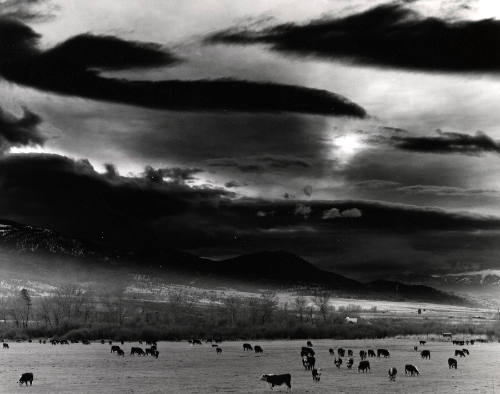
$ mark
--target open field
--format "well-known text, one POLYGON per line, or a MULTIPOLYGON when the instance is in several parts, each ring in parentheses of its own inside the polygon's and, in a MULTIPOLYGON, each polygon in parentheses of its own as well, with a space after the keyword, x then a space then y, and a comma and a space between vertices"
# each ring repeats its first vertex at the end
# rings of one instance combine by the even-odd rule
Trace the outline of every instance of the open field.
MULTIPOLYGON (((306 341, 258 341, 265 351, 262 357, 242 350, 242 341, 221 343, 223 354, 218 356, 210 345, 192 346, 185 342, 159 342, 160 359, 149 357, 133 357, 129 355, 131 346, 141 346, 136 343, 127 343, 121 346, 127 352, 124 358, 110 354, 110 346, 98 343, 61 345, 30 343, 10 343, 10 350, 0 350, 0 392, 10 394, 31 392, 39 394, 68 393, 76 394, 99 393, 115 394, 128 393, 259 393, 270 392, 269 386, 258 380, 262 373, 292 373, 292 392, 301 393, 341 392, 349 393, 494 393, 500 389, 500 343, 468 345, 470 356, 464 359, 458 359, 458 370, 448 370, 447 361, 456 347, 450 343, 430 341, 425 347, 431 351, 431 361, 424 360, 412 349, 417 339, 387 339, 383 340, 358 340, 350 341, 318 340, 314 342, 318 367, 323 369, 320 383, 313 383, 310 372, 303 369, 300 358, 300 348, 306 341), (370 358, 371 372, 366 374, 356 372, 356 367, 359 360, 359 349, 386 347, 392 354, 388 359, 370 358), (355 365, 351 371, 345 367, 347 356, 340 370, 333 365, 333 358, 328 353, 329 347, 343 347, 354 351, 355 365), (16 383, 21 373, 31 371, 36 375, 32 388, 20 387, 16 383), (404 377, 404 366, 407 362, 417 365, 421 373, 419 377, 404 377), (397 367, 399 372, 396 382, 389 382, 386 371, 393 366, 397 367)), ((277 390, 285 391, 284 386, 277 390)))

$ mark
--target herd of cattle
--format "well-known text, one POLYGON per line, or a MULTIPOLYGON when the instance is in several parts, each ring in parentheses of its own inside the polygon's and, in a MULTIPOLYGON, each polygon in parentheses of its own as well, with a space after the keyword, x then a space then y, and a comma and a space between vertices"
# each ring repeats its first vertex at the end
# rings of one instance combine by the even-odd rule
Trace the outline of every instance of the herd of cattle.
MULTIPOLYGON (((316 361, 315 352, 311 341, 307 341, 306 346, 302 347, 300 353, 302 364, 305 370, 311 372, 313 382, 319 382, 321 378, 321 368, 316 368, 316 361)), ((367 358, 390 358, 390 351, 386 348, 359 350, 359 362, 357 368, 358 373, 365 373, 370 372, 370 362, 367 358)), ((347 369, 352 369, 354 362, 354 352, 350 349, 338 348, 335 355, 335 349, 330 348, 329 353, 334 359, 334 364, 339 370, 342 366, 344 357, 348 357, 346 364, 347 369)), ((261 379, 270 385, 271 389, 275 386, 285 385, 291 389, 291 374, 262 374, 261 379)), ((130 350, 130 356, 150 356, 158 358, 159 354, 156 341, 145 341, 148 348, 133 346, 130 350)), ((72 343, 81 343, 85 345, 90 345, 90 340, 59 340, 55 339, 45 340, 40 339, 39 343, 44 345, 48 342, 52 345, 68 345, 72 343)), ((111 352, 123 358, 126 352, 119 346, 110 341, 100 340, 101 344, 109 343, 111 352)), ((253 346, 249 343, 243 343, 243 352, 249 351, 258 354, 264 353, 262 346, 258 345, 253 346)), ((420 370, 414 364, 405 364, 405 375, 414 376, 420 376, 420 370)), ((223 340, 219 339, 206 339, 205 343, 210 343, 218 355, 223 354, 220 344, 223 340)), ((33 385, 33 372, 25 372, 19 380, 19 384, 33 385)), ((468 348, 455 349, 454 356, 462 358, 470 354, 468 348)), ((395 366, 388 369, 388 376, 390 381, 395 381, 398 371, 395 366)), ((452 343, 459 346, 472 345, 479 340, 457 341, 453 340, 452 343)), ((420 351, 420 355, 423 360, 431 360, 431 350, 425 349, 420 351)), ((457 358, 449 357, 448 362, 449 369, 457 369, 458 363, 457 358)), ((202 345, 202 341, 198 339, 192 339, 188 341, 192 346, 202 345)), ((2 341, 4 350, 10 348, 8 343, 2 341)), ((423 347, 427 342, 422 340, 418 343, 423 347)), ((418 353, 418 346, 414 346, 413 350, 418 353)), ((121 341, 122 346, 125 341, 121 341)), ((144 341, 139 341, 140 345, 144 341)))
MULTIPOLYGON (((311 371, 312 378, 314 382, 319 382, 321 378, 321 368, 316 368, 316 363, 315 352, 311 341, 307 341, 306 346, 302 347, 300 354, 303 367, 307 371, 311 371)), ((370 372, 370 361, 366 358, 390 358, 390 352, 386 349, 380 348, 375 351, 372 349, 358 351, 360 360, 357 369, 358 373, 363 373, 370 372)), ((347 368, 351 370, 354 363, 354 352, 350 349, 338 348, 337 353, 338 357, 335 356, 335 350, 330 347, 329 352, 330 356, 334 357, 334 364, 339 370, 343 362, 343 358, 347 354, 348 360, 346 364, 347 368)), ((272 389, 276 386, 286 385, 291 390, 291 374, 287 373, 285 374, 262 374, 261 380, 267 382, 272 389)), ((416 365, 410 364, 405 364, 405 375, 412 376, 419 376, 420 372, 416 365)), ((388 377, 390 381, 395 381, 398 371, 396 367, 391 367, 388 371, 388 377)), ((469 350, 465 348, 460 349, 456 349, 454 355, 456 356, 465 357, 469 355, 469 350)), ((423 360, 430 360, 431 356, 430 350, 426 349, 420 351, 420 355, 423 360)), ((455 358, 449 357, 448 364, 449 369, 457 369, 458 363, 455 358)), ((475 341, 453 341, 453 344, 462 346, 466 344, 474 345, 475 341)), ((251 350, 250 344, 243 344, 243 350, 251 350)), ((426 341, 420 340, 419 345, 425 345, 426 341)), ((414 351, 418 351, 418 346, 414 346, 414 351)))

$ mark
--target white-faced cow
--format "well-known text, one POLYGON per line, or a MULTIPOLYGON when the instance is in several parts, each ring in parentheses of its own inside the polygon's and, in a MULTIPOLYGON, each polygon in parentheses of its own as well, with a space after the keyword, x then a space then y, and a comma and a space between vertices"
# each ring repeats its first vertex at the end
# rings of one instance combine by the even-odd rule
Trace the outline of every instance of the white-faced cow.
POLYGON ((409 374, 412 376, 416 375, 419 376, 419 372, 418 368, 414 365, 410 364, 406 364, 405 367, 405 375, 408 374, 409 374))
POLYGON ((349 358, 349 359, 346 365, 348 369, 351 369, 354 363, 354 359, 353 358, 349 358))
POLYGON ((34 377, 32 372, 28 373, 23 373, 20 378, 18 383, 21 385, 24 383, 25 383, 27 387, 29 381, 31 387, 33 380, 34 377))
POLYGON ((248 343, 244 343, 243 346, 243 350, 246 351, 253 351, 253 349, 252 345, 248 343))
POLYGON ((111 348, 111 353, 113 353, 121 349, 120 348, 118 345, 112 345, 111 348))
POLYGON ((334 349, 332 348, 329 349, 329 354, 332 356, 334 356, 335 352, 334 354, 334 349))
POLYGON ((342 364, 343 360, 342 362, 342 358, 335 358, 334 363, 337 368, 340 368, 342 364))
POLYGON ((254 348, 254 352, 257 353, 263 353, 263 350, 261 346, 257 345, 255 345, 254 348))
POLYGON ((319 382, 321 377, 321 369, 317 369, 313 368, 311 372, 312 376, 314 382, 319 382))
POLYGON ((306 344, 307 347, 313 347, 313 345, 311 341, 307 341, 306 344))
POLYGON ((450 358, 449 357, 448 362, 449 369, 457 369, 457 364, 458 364, 456 359, 452 358, 450 358))
POLYGON ((377 349, 377 357, 382 357, 386 358, 390 357, 390 354, 388 350, 386 349, 377 349))
POLYGON ((363 350, 360 350, 359 355, 361 359, 361 360, 365 360, 367 357, 367 352, 363 350))
POLYGON ((264 374, 262 375, 260 380, 264 381, 268 383, 272 389, 276 386, 286 385, 290 390, 291 388, 291 376, 288 372, 287 374, 264 374))
POLYGON ((393 367, 388 370, 389 381, 394 381, 396 380, 397 370, 395 367, 393 367))
POLYGON ((460 350, 456 349, 454 355, 456 356, 465 357, 465 352, 464 354, 463 350, 460 350))
POLYGON ((469 355, 470 354, 468 350, 469 349, 464 348, 464 349, 461 350, 465 353, 463 354, 469 355))

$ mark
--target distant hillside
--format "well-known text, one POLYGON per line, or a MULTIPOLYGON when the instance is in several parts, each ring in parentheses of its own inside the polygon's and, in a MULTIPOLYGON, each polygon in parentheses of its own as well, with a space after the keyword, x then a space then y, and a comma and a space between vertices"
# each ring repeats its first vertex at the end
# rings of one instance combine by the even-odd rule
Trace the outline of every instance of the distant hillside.
POLYGON ((43 269, 48 272, 55 267, 50 261, 59 260, 58 266, 66 264, 70 267, 80 266, 89 269, 93 267, 126 272, 153 274, 172 280, 182 277, 207 286, 213 285, 236 286, 240 284, 247 284, 261 287, 278 287, 317 286, 331 291, 338 295, 354 297, 371 297, 381 299, 422 301, 439 303, 460 304, 467 303, 464 299, 426 286, 405 284, 397 282, 379 281, 365 284, 335 273, 322 270, 300 257, 285 251, 266 251, 243 255, 219 261, 202 258, 189 253, 172 249, 154 249, 145 247, 141 250, 117 250, 64 236, 48 229, 39 228, 6 221, 0 221, 0 246, 18 254, 37 256, 36 262, 27 270, 19 263, 16 268, 25 272, 31 272, 35 275, 43 269))

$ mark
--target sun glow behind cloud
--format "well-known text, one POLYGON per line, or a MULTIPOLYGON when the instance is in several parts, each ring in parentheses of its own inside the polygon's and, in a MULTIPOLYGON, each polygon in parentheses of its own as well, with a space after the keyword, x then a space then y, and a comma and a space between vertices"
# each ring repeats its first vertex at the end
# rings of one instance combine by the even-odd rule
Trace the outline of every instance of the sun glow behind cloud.
POLYGON ((344 164, 348 162, 352 157, 367 146, 359 135, 355 134, 345 134, 333 138, 332 142, 334 150, 334 155, 340 162, 344 164))

